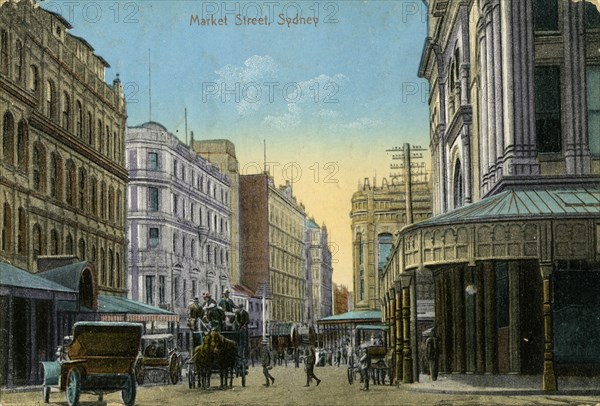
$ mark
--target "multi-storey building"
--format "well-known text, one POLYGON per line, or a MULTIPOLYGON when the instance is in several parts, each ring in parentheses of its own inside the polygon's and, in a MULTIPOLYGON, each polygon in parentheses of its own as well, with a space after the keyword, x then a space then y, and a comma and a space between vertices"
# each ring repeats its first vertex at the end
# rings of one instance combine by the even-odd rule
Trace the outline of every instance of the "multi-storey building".
POLYGON ((98 288, 105 293, 125 294, 125 187, 127 175, 124 165, 125 102, 121 84, 117 77, 111 85, 105 83, 105 69, 109 65, 86 41, 67 33, 72 26, 59 15, 43 10, 34 1, 24 0, 19 2, 2 2, 0 17, 0 113, 2 120, 2 147, 0 151, 0 203, 2 226, 0 254, 3 259, 18 267, 37 272, 37 256, 52 255, 74 255, 95 265, 98 288))
POLYGON ((345 313, 349 311, 348 305, 350 300, 348 288, 344 285, 333 283, 333 314, 335 315, 345 313))
MULTIPOLYGON (((379 278, 389 257, 396 234, 408 223, 407 214, 406 183, 395 178, 390 180, 383 178, 381 186, 377 186, 374 178, 372 187, 366 177, 361 189, 352 196, 351 224, 353 244, 354 310, 379 309, 382 296, 380 291, 379 278)), ((411 185, 412 199, 412 220, 416 222, 431 217, 431 187, 429 181, 423 176, 415 177, 411 185)))
POLYGON ((216 140, 208 140, 192 141, 192 147, 194 151, 213 164, 218 167, 220 171, 228 176, 230 183, 229 189, 230 193, 229 203, 230 205, 230 214, 229 218, 231 246, 229 266, 229 280, 232 285, 236 285, 240 283, 239 235, 239 164, 236 155, 235 146, 231 141, 222 139, 216 140))
POLYGON ((600 101, 600 13, 594 2, 546 0, 515 1, 481 0, 470 2, 428 1, 428 33, 418 74, 430 82, 431 143, 434 178, 434 218, 402 229, 385 275, 386 301, 383 307, 396 338, 396 352, 402 360, 402 380, 410 383, 416 371, 413 358, 416 343, 412 332, 414 281, 424 269, 433 271, 436 297, 435 308, 436 333, 440 339, 440 369, 446 373, 543 373, 543 390, 557 390, 557 371, 579 373, 599 371, 600 357, 597 351, 600 322, 597 315, 600 280, 600 101))
POLYGON ((269 331, 276 335, 282 330, 277 328, 280 323, 300 323, 305 321, 304 309, 306 296, 304 232, 305 211, 303 205, 298 203, 292 193, 290 185, 275 187, 272 178, 266 174, 240 175, 240 237, 241 259, 241 282, 254 292, 262 292, 261 295, 269 295, 270 301, 267 320, 270 324, 269 331))
POLYGON ((230 242, 229 179, 214 166, 199 156, 161 125, 153 121, 137 127, 128 127, 126 135, 126 157, 129 174, 127 220, 130 245, 128 266, 131 286, 130 296, 134 299, 172 310, 181 315, 182 328, 186 327, 188 301, 209 291, 216 300, 229 285, 230 242))
POLYGON ((306 284, 307 301, 306 312, 306 318, 309 325, 313 325, 317 320, 332 315, 332 273, 333 273, 331 252, 329 247, 327 229, 324 224, 321 228, 312 218, 306 220, 306 269, 307 273, 306 284))

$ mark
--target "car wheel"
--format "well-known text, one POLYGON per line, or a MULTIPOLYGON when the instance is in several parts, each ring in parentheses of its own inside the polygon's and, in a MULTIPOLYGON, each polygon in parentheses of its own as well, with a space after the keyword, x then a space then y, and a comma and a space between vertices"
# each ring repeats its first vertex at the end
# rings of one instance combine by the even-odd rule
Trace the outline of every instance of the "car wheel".
POLYGON ((75 406, 79 404, 81 377, 79 370, 74 368, 68 372, 67 379, 67 385, 65 397, 68 405, 71 406, 75 406))
POLYGON ((123 402, 126 406, 133 406, 135 402, 136 397, 137 389, 136 379, 134 375, 130 373, 128 376, 125 386, 122 390, 121 394, 123 402))

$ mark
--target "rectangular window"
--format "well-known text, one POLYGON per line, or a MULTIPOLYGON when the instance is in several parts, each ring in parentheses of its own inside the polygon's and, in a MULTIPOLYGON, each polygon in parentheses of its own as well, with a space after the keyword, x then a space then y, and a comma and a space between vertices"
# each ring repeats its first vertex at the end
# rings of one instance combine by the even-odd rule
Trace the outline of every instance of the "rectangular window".
POLYGON ((558 66, 539 66, 535 68, 535 109, 536 129, 537 147, 539 152, 543 153, 558 152, 562 151, 561 122, 561 107, 560 70, 558 66))
POLYGON ((600 28, 600 13, 599 6, 588 1, 584 2, 585 24, 586 29, 596 29, 600 28))
POLYGON ((177 172, 178 164, 177 160, 173 160, 173 174, 174 178, 177 178, 177 172))
POLYGON ((173 293, 174 291, 174 296, 172 301, 174 305, 174 306, 178 306, 179 303, 178 303, 180 295, 179 288, 179 277, 175 276, 177 277, 174 277, 174 288, 173 293))
POLYGON ((153 211, 158 211, 159 209, 159 192, 158 188, 153 187, 149 187, 148 190, 148 210, 153 211))
POLYGON ((160 275, 159 278, 159 304, 165 304, 166 302, 165 298, 166 288, 166 278, 164 275, 160 275))
POLYGON ((179 210, 178 209, 178 195, 174 194, 173 197, 173 214, 176 215, 177 215, 179 210))
POLYGON ((533 19, 534 31, 558 31, 558 0, 534 0, 533 5, 533 19))
POLYGON ((588 138, 589 149, 592 156, 596 157, 600 157, 600 66, 587 66, 587 100, 588 138))
POLYGON ((195 298, 197 295, 197 285, 195 280, 192 280, 192 298, 195 298))
POLYGON ((146 303, 152 305, 154 304, 153 300, 154 294, 154 276, 148 275, 147 275, 145 279, 146 295, 146 303))
POLYGON ((158 247, 160 240, 159 232, 159 228, 157 228, 153 227, 149 229, 149 239, 148 244, 150 248, 154 248, 158 247))
POLYGON ((149 152, 148 155, 148 170, 150 170, 155 171, 159 169, 158 154, 159 153, 153 152, 149 152))
POLYGON ((183 293, 182 291, 183 297, 183 305, 185 306, 187 303, 187 283, 186 279, 183 279, 183 293))

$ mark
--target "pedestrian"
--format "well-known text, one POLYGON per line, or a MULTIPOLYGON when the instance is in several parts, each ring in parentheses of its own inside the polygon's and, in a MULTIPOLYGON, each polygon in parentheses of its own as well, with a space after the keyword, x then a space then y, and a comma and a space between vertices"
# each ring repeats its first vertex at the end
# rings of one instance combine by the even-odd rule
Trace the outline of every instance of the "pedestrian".
POLYGON ((310 345, 306 353, 306 361, 305 368, 307 380, 305 387, 309 387, 312 379, 315 379, 317 383, 316 384, 318 387, 321 382, 321 380, 315 376, 314 372, 314 368, 316 361, 316 355, 314 347, 310 345))
POLYGON ((436 381, 438 376, 438 363, 439 355, 438 340, 435 332, 435 328, 432 328, 430 336, 426 339, 426 356, 428 363, 429 368, 430 380, 436 381))
POLYGON ((371 364, 371 360, 366 347, 362 349, 362 354, 359 360, 359 366, 363 385, 360 389, 365 391, 369 391, 369 372, 371 364))
POLYGON ((294 354, 295 368, 299 368, 300 358, 300 349, 296 347, 294 350, 294 354))
POLYGON ((342 358, 341 349, 338 347, 337 346, 335 357, 335 363, 337 367, 339 367, 341 362, 341 356, 342 358))
POLYGON ((264 375, 266 379, 266 384, 262 385, 268 387, 272 384, 274 384, 275 378, 270 374, 269 370, 272 369, 271 362, 271 354, 268 348, 268 344, 265 344, 263 348, 264 349, 262 357, 263 376, 264 375))

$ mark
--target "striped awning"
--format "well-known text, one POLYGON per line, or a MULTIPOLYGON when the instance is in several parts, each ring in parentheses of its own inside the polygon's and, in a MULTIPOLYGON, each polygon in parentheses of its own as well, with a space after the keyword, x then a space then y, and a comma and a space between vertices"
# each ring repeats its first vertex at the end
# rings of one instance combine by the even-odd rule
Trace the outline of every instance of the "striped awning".
POLYGON ((156 321, 173 322, 178 322, 180 318, 179 314, 160 308, 119 296, 98 295, 98 311, 100 314, 100 321, 107 321, 136 322, 156 321))

